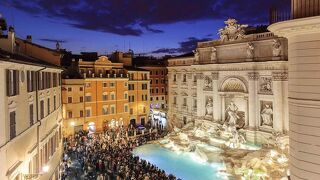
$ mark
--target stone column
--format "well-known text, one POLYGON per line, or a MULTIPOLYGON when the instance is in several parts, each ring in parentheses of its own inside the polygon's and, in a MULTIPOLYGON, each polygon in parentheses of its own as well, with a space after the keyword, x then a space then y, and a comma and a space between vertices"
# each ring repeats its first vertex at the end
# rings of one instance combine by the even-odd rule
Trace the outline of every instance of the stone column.
POLYGON ((212 73, 213 89, 213 113, 214 117, 213 117, 215 122, 217 122, 221 120, 221 100, 218 93, 219 86, 218 82, 219 74, 218 72, 214 72, 212 73))
POLYGON ((288 56, 289 70, 288 88, 289 92, 288 96, 289 102, 289 119, 290 153, 290 167, 291 179, 294 180, 306 179, 311 180, 320 179, 320 125, 319 121, 320 117, 320 47, 320 16, 298 19, 277 23, 269 26, 269 30, 280 36, 288 37, 288 56))
POLYGON ((274 100, 273 105, 273 127, 275 131, 283 133, 283 128, 284 122, 283 124, 284 119, 284 115, 283 108, 284 107, 283 98, 284 94, 283 93, 283 81, 286 81, 288 76, 287 72, 274 72, 272 73, 273 87, 274 100))
POLYGON ((259 118, 259 113, 257 110, 258 108, 257 103, 257 91, 258 93, 257 86, 259 77, 259 73, 257 72, 249 72, 248 75, 249 80, 249 84, 248 95, 249 93, 248 100, 248 110, 249 116, 248 114, 249 122, 249 129, 255 130, 257 128, 259 119, 256 118, 259 118))
POLYGON ((225 100, 226 96, 224 95, 220 95, 221 99, 221 119, 222 117, 221 121, 224 122, 225 120, 225 100))
POLYGON ((205 97, 203 95, 204 76, 203 73, 197 73, 197 116, 200 117, 204 115, 204 113, 205 109, 203 105, 205 104, 205 97))

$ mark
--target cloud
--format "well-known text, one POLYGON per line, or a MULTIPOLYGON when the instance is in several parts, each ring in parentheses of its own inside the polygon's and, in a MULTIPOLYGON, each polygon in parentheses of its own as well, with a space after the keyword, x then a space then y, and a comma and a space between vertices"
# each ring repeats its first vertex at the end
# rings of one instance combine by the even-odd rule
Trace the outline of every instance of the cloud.
POLYGON ((43 38, 39 39, 39 40, 47 42, 56 42, 63 43, 67 43, 67 41, 66 40, 52 39, 46 38, 43 38))
POLYGON ((180 54, 189 53, 196 49, 198 41, 199 42, 208 41, 212 39, 208 38, 203 38, 199 39, 194 37, 190 37, 185 40, 178 43, 179 45, 179 47, 177 48, 161 48, 151 52, 153 54, 180 54))
POLYGON ((268 22, 268 14, 270 6, 276 6, 282 9, 286 6, 290 4, 290 0, 187 0, 98 0, 54 0, 39 0, 35 1, 17 0, 4 0, 15 8, 35 16, 43 16, 54 19, 63 21, 77 28, 111 33, 121 35, 141 36, 143 34, 148 32, 155 33, 161 33, 164 31, 151 27, 157 25, 200 20, 217 19, 221 20, 231 17, 238 19, 242 23, 260 24, 268 22))

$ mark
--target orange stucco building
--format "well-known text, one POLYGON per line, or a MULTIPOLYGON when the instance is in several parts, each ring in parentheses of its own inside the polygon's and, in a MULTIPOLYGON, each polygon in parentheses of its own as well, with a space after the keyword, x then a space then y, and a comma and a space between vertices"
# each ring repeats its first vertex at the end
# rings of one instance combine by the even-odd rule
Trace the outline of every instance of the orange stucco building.
POLYGON ((145 70, 126 66, 120 62, 112 62, 105 56, 101 56, 95 61, 85 61, 79 60, 78 66, 79 77, 73 78, 67 75, 64 77, 63 84, 62 94, 64 125, 65 134, 68 135, 72 134, 76 131, 91 128, 100 131, 106 128, 113 128, 119 126, 127 126, 131 124, 135 125, 140 124, 144 125, 147 123, 149 115, 149 89, 150 85, 149 78, 149 72, 145 70))

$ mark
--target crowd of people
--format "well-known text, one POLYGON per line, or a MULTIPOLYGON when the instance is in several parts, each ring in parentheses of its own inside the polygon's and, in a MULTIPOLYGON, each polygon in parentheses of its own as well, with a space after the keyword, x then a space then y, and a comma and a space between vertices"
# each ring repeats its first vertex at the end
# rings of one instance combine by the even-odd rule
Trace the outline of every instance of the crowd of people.
POLYGON ((64 146, 64 154, 62 166, 62 179, 72 179, 73 176, 77 179, 88 179, 107 180, 111 179, 120 180, 176 180, 175 176, 166 174, 166 171, 160 169, 154 165, 132 154, 132 150, 136 147, 157 139, 163 136, 165 131, 161 128, 154 131, 149 130, 138 135, 137 129, 129 128, 124 130, 124 128, 119 128, 116 130, 111 129, 99 134, 92 134, 82 131, 75 134, 75 135, 65 139, 64 146), (71 169, 71 165, 76 163, 78 164, 71 169))

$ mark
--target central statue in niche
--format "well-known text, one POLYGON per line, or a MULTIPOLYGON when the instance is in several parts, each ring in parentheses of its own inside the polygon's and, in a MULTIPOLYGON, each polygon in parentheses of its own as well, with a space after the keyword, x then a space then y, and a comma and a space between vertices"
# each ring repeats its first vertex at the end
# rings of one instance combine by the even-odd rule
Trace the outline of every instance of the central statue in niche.
POLYGON ((226 115, 226 118, 224 124, 230 127, 234 127, 238 129, 243 128, 245 124, 245 113, 242 111, 238 111, 239 108, 238 107, 232 100, 228 106, 225 111, 226 115))

